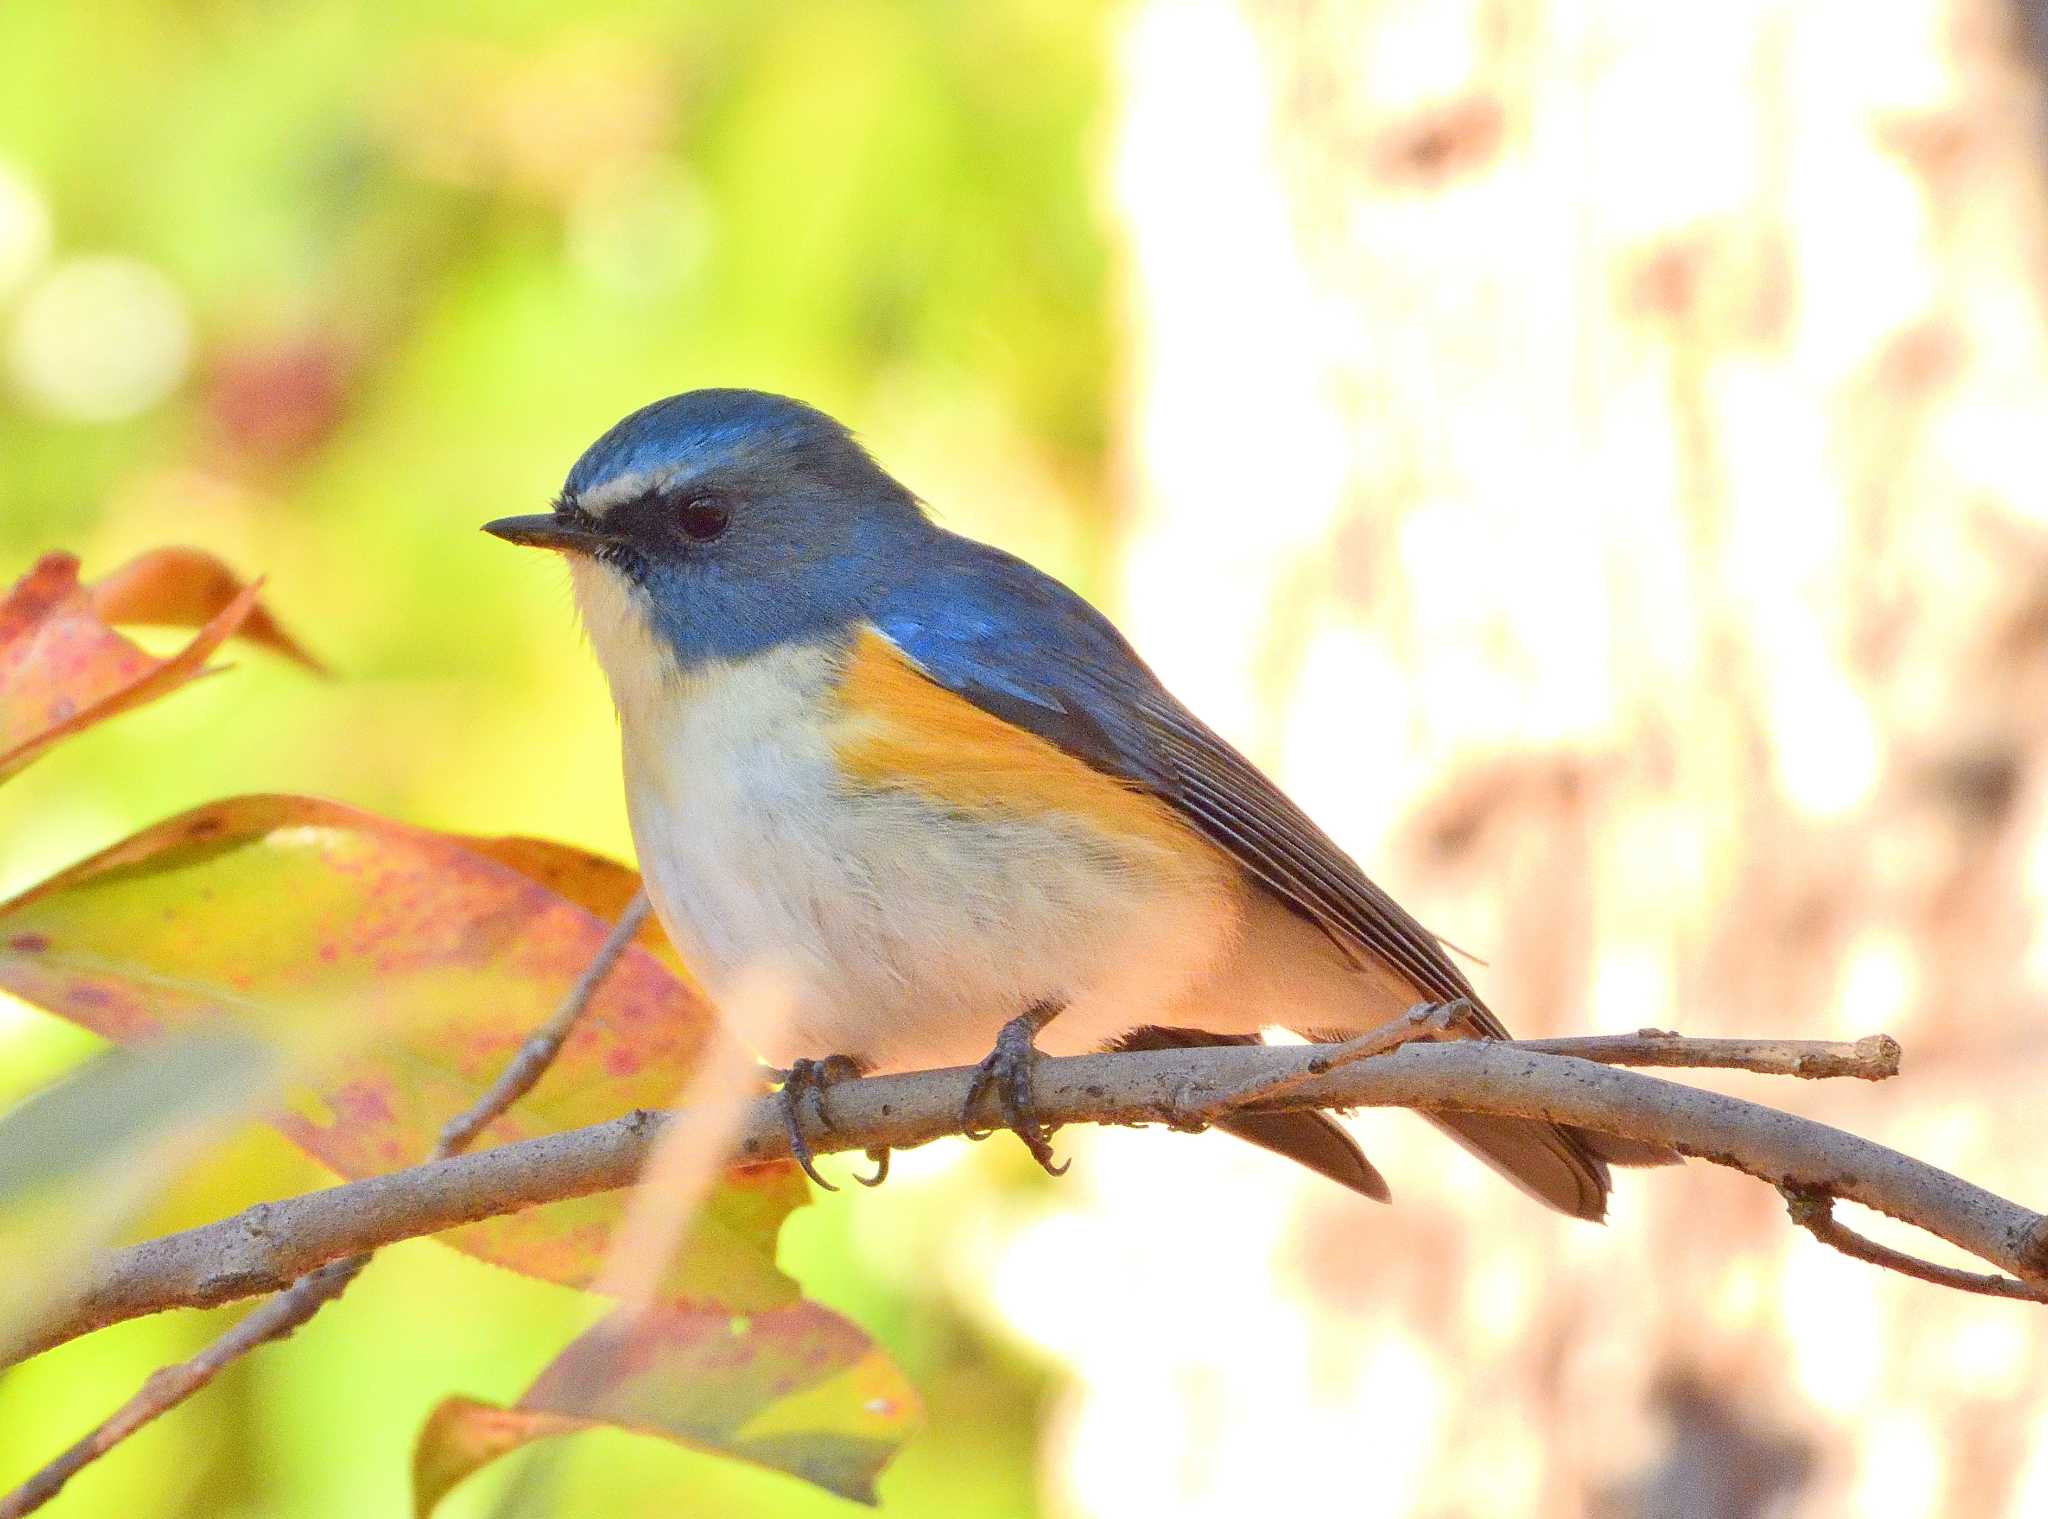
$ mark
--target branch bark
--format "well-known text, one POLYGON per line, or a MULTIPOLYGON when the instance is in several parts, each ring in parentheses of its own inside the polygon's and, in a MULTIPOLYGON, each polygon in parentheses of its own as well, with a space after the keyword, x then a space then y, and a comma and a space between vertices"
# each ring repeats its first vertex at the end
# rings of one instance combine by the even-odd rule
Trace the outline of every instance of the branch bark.
MULTIPOLYGON (((1197 1125, 1226 1093, 1284 1087, 1282 1095, 1251 1106, 1277 1109, 1372 1107, 1467 1110, 1549 1119, 1670 1147, 1796 1192, 1853 1201, 1934 1234, 2015 1279, 2020 1295, 2048 1302, 2048 1218, 1915 1158, 1826 1125, 1752 1102, 1615 1067, 1623 1063, 1702 1064, 1676 1057, 1675 1044, 1710 1043, 1721 1066, 1774 1071, 1834 1063, 1846 1074, 1876 1075, 1896 1054, 1889 1041, 1844 1045, 1679 1040, 1655 1034, 1583 1041, 1423 1043, 1331 1070, 1323 1046, 1225 1047, 1043 1059, 1036 1080, 1038 1112, 1049 1123, 1197 1125)), ((503 1146, 255 1207, 226 1220, 110 1253, 100 1260, 79 1294, 18 1350, 28 1356, 105 1325, 174 1307, 214 1305, 278 1289, 332 1260, 487 1217, 631 1184, 660 1135, 665 1115, 641 1110, 609 1122, 503 1146)), ((973 1072, 958 1068, 846 1081, 828 1092, 829 1128, 806 1119, 809 1142, 817 1153, 908 1147, 998 1123, 992 1100, 962 1114, 973 1072)), ((735 1164, 787 1158, 789 1147, 782 1106, 773 1096, 747 1101, 736 1129, 735 1164)))

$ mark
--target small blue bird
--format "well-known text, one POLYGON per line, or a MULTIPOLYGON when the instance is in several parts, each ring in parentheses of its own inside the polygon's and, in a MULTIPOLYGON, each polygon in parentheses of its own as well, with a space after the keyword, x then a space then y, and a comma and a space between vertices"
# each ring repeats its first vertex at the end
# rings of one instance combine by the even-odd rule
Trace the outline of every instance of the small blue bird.
MULTIPOLYGON (((1008 554, 944 530, 835 420, 794 400, 747 390, 707 389, 665 398, 622 419, 576 462, 551 513, 490 522, 497 537, 566 554, 581 614, 620 713, 630 823, 654 909, 714 998, 751 964, 773 963, 789 977, 794 1012, 761 1055, 787 1068, 794 1152, 811 1169, 794 1117, 794 1093, 836 1075, 980 1063, 1014 1129, 1049 1170, 1052 1152, 1029 1104, 1032 1053, 1250 1043, 1266 1025, 1334 1038, 1376 1027, 1419 1002, 1469 1001, 1484 1034, 1507 1035, 1444 950, 1261 772, 1174 699, 1104 616, 1063 585, 1008 554)), ((1656 1164, 1666 1153, 1540 1121, 1443 1112, 1432 1119, 1534 1197, 1581 1219, 1603 1217, 1611 1162, 1656 1164)), ((1220 1125, 1381 1201, 1387 1185, 1344 1130, 1320 1112, 1233 1116, 1220 1125)))

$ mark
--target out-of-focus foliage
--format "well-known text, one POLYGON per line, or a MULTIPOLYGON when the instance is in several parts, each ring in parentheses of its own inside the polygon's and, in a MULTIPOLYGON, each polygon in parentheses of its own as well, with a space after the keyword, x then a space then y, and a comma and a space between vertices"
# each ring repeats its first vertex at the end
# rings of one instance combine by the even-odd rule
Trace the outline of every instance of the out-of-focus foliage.
MULTIPOLYGON (((320 683, 266 657, 77 739, 0 791, 0 894, 171 814, 237 791, 309 791, 440 829, 541 834, 626 855, 612 720, 553 565, 489 542, 476 524, 544 501, 580 448, 626 409, 694 384, 750 384, 797 393, 845 415, 954 526, 998 537, 1085 585, 1096 576, 1107 383, 1105 255, 1090 167, 1105 89, 1100 10, 1015 3, 628 6, 117 4, 86 9, 0 8, 0 50, 18 87, 0 93, 0 575, 11 580, 51 545, 78 546, 88 578, 161 541, 191 542, 255 570, 336 673, 320 683)), ((587 1302, 423 1244, 390 1250, 340 1304, 94 1469, 51 1512, 340 1515, 401 1510, 413 1432, 448 1393, 510 1403, 592 1312, 587 1302)), ((911 1164, 860 1218, 835 1200, 788 1230, 780 1260, 808 1291, 876 1334, 925 1395, 932 1427, 882 1479, 884 1498, 913 1512, 1031 1513, 1038 1373, 987 1340, 945 1283, 906 1268, 953 1199, 945 1175, 911 1164)), ((191 1351, 224 1322, 214 1313, 127 1325, 37 1360, 0 1384, 0 1481, 16 1477, 71 1439, 161 1361, 191 1351)), ((641 1512, 656 1491, 717 1511, 835 1512, 840 1501, 712 1458, 596 1433, 567 1442, 556 1477, 586 1512, 641 1512)), ((188 1176, 140 1230, 193 1224, 325 1176, 275 1137, 253 1129, 188 1176)), ((100 1047, 90 1035, 0 1002, 0 1100, 34 1088, 100 1047)), ((495 1471, 462 1486, 441 1512, 483 1513, 504 1485, 495 1471)))
POLYGON ((445 1493, 479 1468, 534 1440, 595 1428, 598 1420, 795 1473, 830 1491, 870 1504, 876 1501, 874 1478, 915 1423, 918 1400, 899 1372, 854 1325, 814 1304, 802 1303, 741 1319, 701 1310, 623 1311, 593 1327, 563 1351, 511 1409, 457 1397, 437 1407, 423 1431, 413 1467, 420 1514, 431 1513, 445 1493))

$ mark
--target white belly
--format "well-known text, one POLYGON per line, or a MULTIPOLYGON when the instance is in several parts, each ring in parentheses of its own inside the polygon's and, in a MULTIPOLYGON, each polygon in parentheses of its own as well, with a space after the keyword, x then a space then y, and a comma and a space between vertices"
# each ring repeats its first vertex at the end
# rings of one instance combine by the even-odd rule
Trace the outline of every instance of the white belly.
POLYGON ((749 999, 732 995, 750 967, 771 968, 791 991, 790 1017, 780 1029, 739 1027, 770 1062, 846 1053, 879 1070, 966 1063, 985 1055, 1003 1022, 1041 1001, 1066 1005, 1038 1042, 1053 1054, 1095 1048, 1125 1029, 1166 1018, 1229 954, 1243 905, 1236 889, 1162 868, 1141 843, 1119 848, 1082 820, 1015 820, 950 811, 906 791, 849 789, 841 779, 827 731, 829 664, 821 650, 782 650, 621 700, 629 810, 639 857, 657 913, 711 993, 744 1023, 749 999))

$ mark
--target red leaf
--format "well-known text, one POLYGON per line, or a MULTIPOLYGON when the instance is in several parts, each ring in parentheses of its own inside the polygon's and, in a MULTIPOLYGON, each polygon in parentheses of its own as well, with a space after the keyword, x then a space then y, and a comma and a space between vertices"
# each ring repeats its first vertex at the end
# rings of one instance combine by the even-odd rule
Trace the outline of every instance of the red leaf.
POLYGON ((0 601, 0 780, 15 772, 63 738, 161 696, 199 676, 209 655, 229 636, 249 624, 250 635, 310 664, 310 659, 279 631, 256 602, 257 582, 242 586, 217 562, 187 549, 145 556, 91 589, 79 585, 77 559, 65 553, 48 554, 0 601), (108 621, 141 613, 143 618, 185 622, 199 630, 188 646, 167 659, 152 656, 113 630, 108 621), (166 554, 162 568, 149 568, 166 554))

